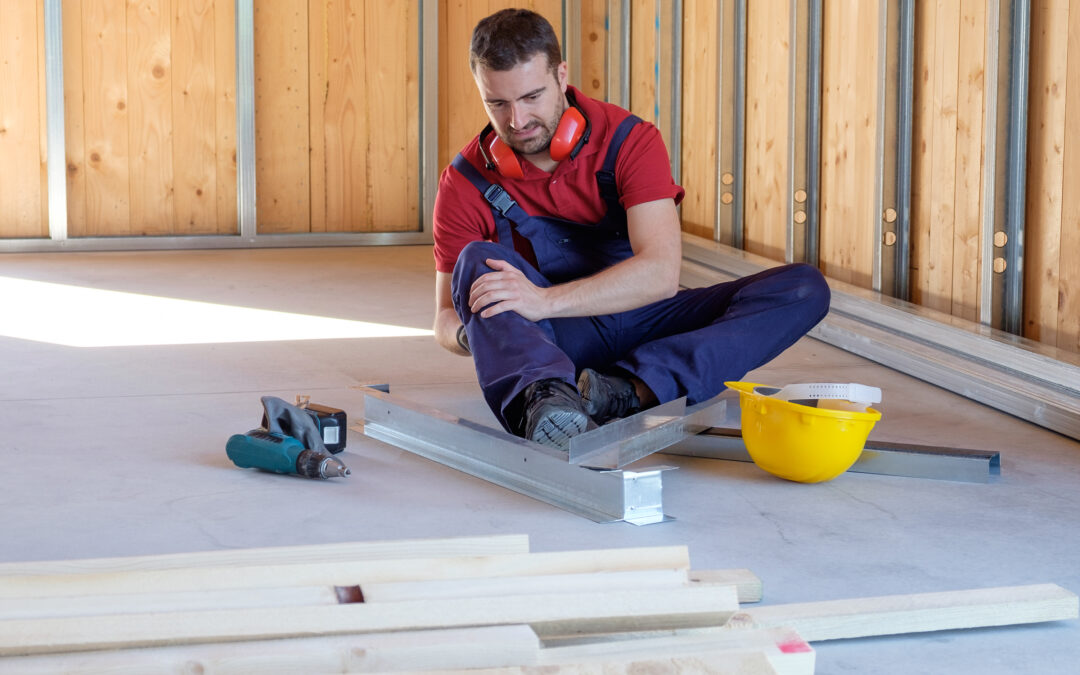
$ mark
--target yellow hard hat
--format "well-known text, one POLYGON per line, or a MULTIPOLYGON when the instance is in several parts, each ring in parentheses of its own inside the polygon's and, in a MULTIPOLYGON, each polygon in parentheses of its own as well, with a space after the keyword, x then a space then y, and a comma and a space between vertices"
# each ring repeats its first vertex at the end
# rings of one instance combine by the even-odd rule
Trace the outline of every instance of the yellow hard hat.
MULTIPOLYGON (((817 407, 786 399, 778 394, 788 389, 747 382, 725 382, 728 387, 739 392, 744 443, 754 463, 766 471, 785 479, 808 483, 827 481, 848 470, 859 457, 871 430, 882 414, 859 401, 854 405, 832 405, 817 407)), ((848 387, 839 391, 875 392, 880 401, 880 390, 862 385, 790 385, 804 392, 811 391, 816 387, 819 394, 805 396, 812 399, 843 398, 825 394, 826 388, 848 387)))

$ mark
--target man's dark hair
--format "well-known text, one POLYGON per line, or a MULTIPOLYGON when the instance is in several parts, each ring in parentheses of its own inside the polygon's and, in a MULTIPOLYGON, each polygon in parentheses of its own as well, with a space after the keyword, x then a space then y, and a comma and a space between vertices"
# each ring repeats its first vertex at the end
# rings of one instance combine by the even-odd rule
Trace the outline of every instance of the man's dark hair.
POLYGON ((529 60, 537 53, 547 54, 549 69, 554 72, 562 60, 559 43, 551 24, 542 16, 527 9, 504 9, 481 20, 474 29, 470 45, 470 67, 474 75, 479 66, 496 71, 505 71, 529 60))

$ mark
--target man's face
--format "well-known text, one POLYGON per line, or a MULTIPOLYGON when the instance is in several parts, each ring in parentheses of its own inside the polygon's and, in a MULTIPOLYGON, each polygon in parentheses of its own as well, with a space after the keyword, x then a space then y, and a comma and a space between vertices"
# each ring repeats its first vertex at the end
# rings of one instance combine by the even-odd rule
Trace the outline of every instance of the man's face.
POLYGON ((499 137, 513 149, 524 155, 546 152, 566 105, 565 94, 567 83, 567 63, 560 63, 554 72, 549 68, 547 56, 538 52, 529 61, 523 62, 506 71, 489 70, 479 65, 474 76, 489 119, 499 137))

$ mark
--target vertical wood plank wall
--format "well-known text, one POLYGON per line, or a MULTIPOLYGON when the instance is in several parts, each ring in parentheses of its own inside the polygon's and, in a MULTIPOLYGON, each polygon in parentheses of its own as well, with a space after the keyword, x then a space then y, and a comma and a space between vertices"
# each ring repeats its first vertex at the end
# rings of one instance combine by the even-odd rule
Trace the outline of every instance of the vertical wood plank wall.
POLYGON ((747 3, 746 108, 745 147, 745 205, 744 240, 747 251, 781 261, 785 259, 788 221, 788 206, 792 198, 787 177, 790 170, 789 154, 791 150, 789 91, 791 80, 789 61, 793 47, 790 40, 791 3, 787 0, 757 0, 747 3))
POLYGON ((1038 0, 1032 3, 1031 64, 1029 100, 1027 209, 1026 216, 1024 303, 1024 331, 1026 336, 1074 352, 1080 351, 1080 191, 1080 29, 1080 0, 1038 0))
POLYGON ((307 0, 255 3, 256 190, 258 232, 265 233, 419 231, 419 106, 418 11, 416 2, 382 2, 307 0))
POLYGON ((69 236, 159 235, 228 233, 236 230, 234 25, 232 3, 221 0, 72 0, 63 3, 65 106, 69 236))
POLYGON ((683 138, 681 157, 682 167, 681 182, 686 192, 681 208, 683 230, 692 234, 713 239, 718 205, 716 173, 719 147, 717 121, 717 101, 719 30, 718 3, 714 0, 684 0, 683 31, 683 63, 682 112, 683 138))
POLYGON ((0 159, 0 237, 42 237, 48 235, 46 182, 45 177, 46 163, 44 117, 44 64, 43 17, 39 3, 5 2, 0 5, 0 159))
POLYGON ((913 138, 912 243, 911 296, 914 302, 972 320, 978 319, 980 269, 982 245, 981 213, 983 200, 981 181, 984 154, 983 123, 987 93, 985 86, 986 8, 984 1, 968 0, 961 2, 915 4, 916 38, 927 45, 916 51, 913 138))

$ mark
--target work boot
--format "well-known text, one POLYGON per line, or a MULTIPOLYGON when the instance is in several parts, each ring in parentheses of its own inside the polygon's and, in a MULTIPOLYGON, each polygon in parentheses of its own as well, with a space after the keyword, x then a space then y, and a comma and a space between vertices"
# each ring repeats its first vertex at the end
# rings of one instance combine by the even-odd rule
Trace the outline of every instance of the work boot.
POLYGON ((581 373, 578 380, 578 387, 586 411, 597 424, 603 424, 611 420, 628 416, 639 411, 641 407, 634 385, 628 378, 602 374, 586 367, 581 373))
POLYGON ((571 437, 596 427, 583 407, 581 398, 576 390, 570 385, 558 379, 544 379, 528 385, 523 393, 524 417, 524 437, 541 444, 564 450, 568 450, 571 437))

